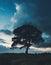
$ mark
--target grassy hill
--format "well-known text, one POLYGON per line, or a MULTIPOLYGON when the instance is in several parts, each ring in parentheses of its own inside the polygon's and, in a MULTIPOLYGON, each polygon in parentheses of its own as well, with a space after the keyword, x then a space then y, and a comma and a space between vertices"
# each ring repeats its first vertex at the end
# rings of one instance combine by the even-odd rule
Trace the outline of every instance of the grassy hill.
POLYGON ((31 54, 17 54, 11 53, 13 54, 9 53, 6 53, 8 54, 0 54, 0 65, 51 65, 51 54, 45 54, 47 53, 41 54, 33 54, 35 55, 31 54))

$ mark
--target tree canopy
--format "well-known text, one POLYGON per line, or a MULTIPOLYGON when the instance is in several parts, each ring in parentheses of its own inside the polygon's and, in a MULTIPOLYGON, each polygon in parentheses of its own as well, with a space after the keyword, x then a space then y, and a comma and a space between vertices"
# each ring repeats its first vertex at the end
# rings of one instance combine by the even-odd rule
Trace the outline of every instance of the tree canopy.
POLYGON ((24 47, 26 47, 26 53, 28 53, 28 48, 33 44, 37 44, 44 41, 42 37, 42 32, 38 29, 32 25, 26 24, 28 25, 23 25, 15 29, 14 28, 13 34, 16 36, 12 38, 13 43, 12 44, 12 48, 13 48, 18 44, 20 44, 25 45, 20 48, 20 49, 24 47))

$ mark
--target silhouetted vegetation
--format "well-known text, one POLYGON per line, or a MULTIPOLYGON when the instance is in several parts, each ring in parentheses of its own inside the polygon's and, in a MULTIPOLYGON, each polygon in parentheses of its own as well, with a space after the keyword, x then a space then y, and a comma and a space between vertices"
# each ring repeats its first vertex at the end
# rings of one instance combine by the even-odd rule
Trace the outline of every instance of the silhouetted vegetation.
POLYGON ((35 44, 37 44, 44 41, 42 37, 41 38, 42 32, 35 27, 31 25, 27 24, 28 25, 24 25, 17 28, 13 31, 13 34, 16 36, 12 38, 13 43, 11 47, 14 48, 16 48, 14 47, 18 44, 25 45, 20 48, 21 49, 23 49, 21 48, 26 47, 26 52, 25 52, 27 55, 29 47, 34 43, 35 44))
POLYGON ((31 54, 11 54, 7 53, 9 54, 0 54, 0 65, 51 65, 51 54, 45 54, 47 53, 41 54, 33 54, 35 55, 31 54))

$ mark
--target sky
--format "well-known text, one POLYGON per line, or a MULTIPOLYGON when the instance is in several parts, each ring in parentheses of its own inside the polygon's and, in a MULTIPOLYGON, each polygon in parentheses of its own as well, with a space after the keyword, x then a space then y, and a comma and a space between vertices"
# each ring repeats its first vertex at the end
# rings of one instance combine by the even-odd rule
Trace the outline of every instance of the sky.
MULTIPOLYGON (((12 37, 14 36, 12 32, 13 32, 14 29, 19 27, 23 25, 23 24, 27 24, 27 23, 31 24, 36 27, 43 32, 42 35, 43 39, 44 37, 45 42, 43 43, 38 44, 40 45, 33 45, 35 46, 30 48, 34 50, 30 50, 28 51, 33 53, 33 52, 37 53, 46 52, 50 52, 51 54, 51 49, 50 51, 51 47, 51 0, 0 0, 0 53, 5 52, 11 52, 11 51, 16 53, 16 50, 10 50, 9 47, 11 47, 12 41, 12 37)), ((20 51, 21 52, 24 50, 20 51)))

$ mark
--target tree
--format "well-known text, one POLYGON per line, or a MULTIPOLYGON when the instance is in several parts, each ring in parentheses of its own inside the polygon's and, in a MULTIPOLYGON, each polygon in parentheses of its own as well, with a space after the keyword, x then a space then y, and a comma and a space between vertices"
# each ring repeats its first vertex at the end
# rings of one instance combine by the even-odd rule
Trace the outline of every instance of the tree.
POLYGON ((32 25, 26 24, 28 25, 23 25, 17 28, 13 31, 13 34, 15 34, 15 37, 13 38, 12 39, 13 42, 11 47, 14 48, 17 44, 21 44, 25 46, 20 47, 20 49, 23 49, 21 48, 26 47, 26 52, 25 52, 27 55, 29 47, 34 43, 35 44, 37 44, 44 41, 42 37, 41 38, 42 32, 32 25))

